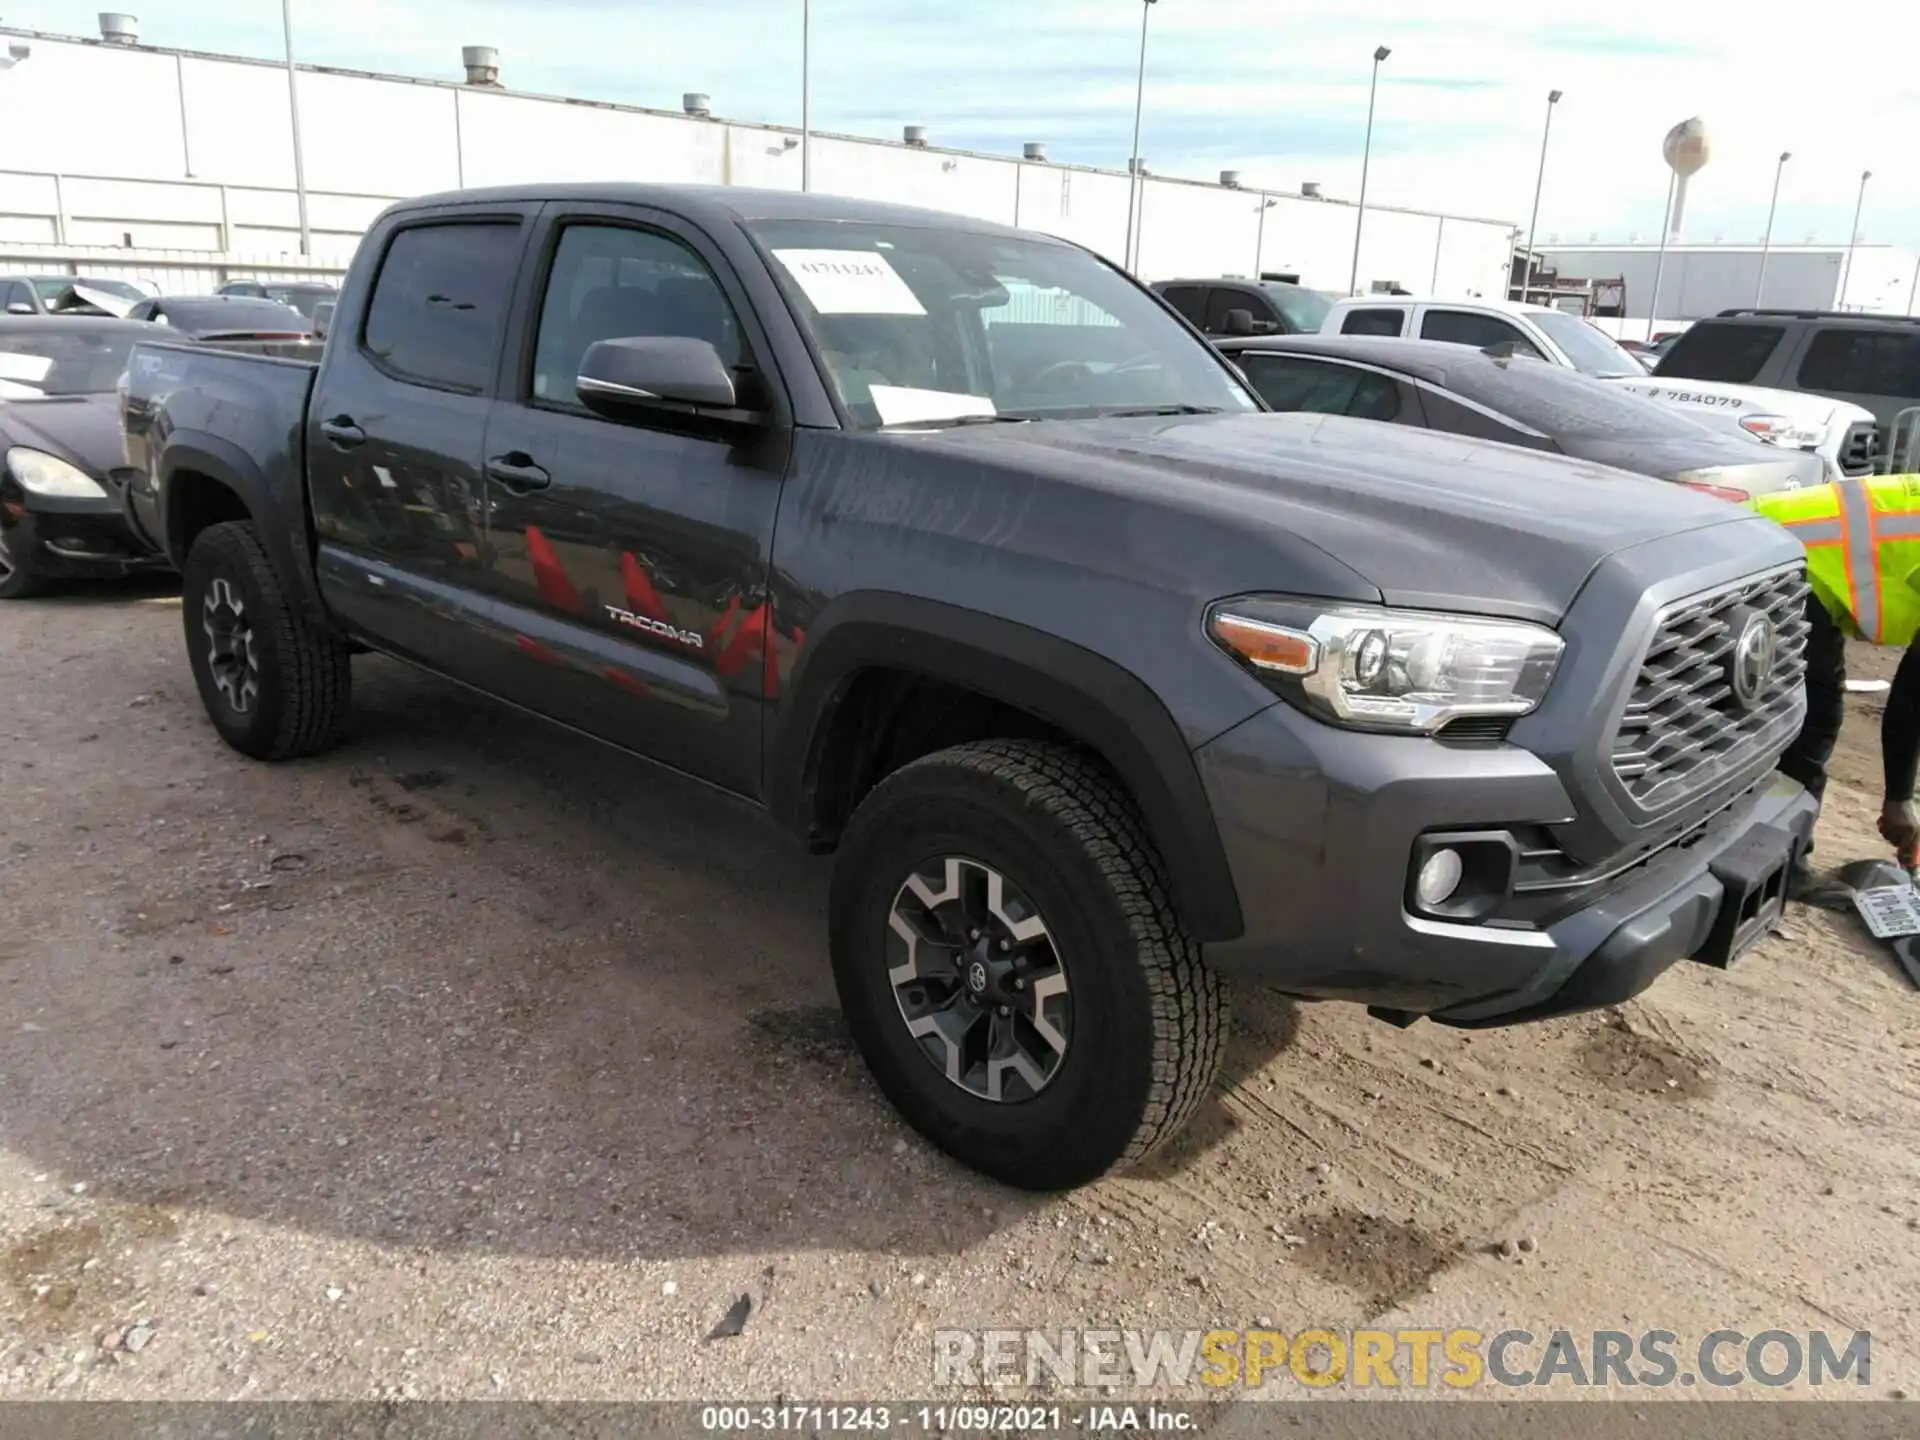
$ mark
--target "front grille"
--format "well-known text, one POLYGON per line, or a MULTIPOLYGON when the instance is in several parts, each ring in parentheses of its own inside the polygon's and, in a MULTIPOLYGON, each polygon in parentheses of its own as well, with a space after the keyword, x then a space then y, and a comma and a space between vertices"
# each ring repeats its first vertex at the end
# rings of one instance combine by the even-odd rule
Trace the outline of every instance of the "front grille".
POLYGON ((1842 473, 1850 477, 1873 475, 1878 460, 1879 440, 1877 428, 1872 421, 1861 421, 1850 425, 1842 442, 1838 459, 1842 473))
POLYGON ((1808 626, 1805 616, 1807 589, 1802 566, 1757 576, 1670 605, 1657 616, 1654 632, 1614 738, 1611 754, 1612 771, 1642 812, 1656 813, 1702 792, 1788 742, 1798 718, 1808 626), (1776 631, 1775 656, 1771 671, 1751 703, 1743 705, 1734 692, 1731 659, 1742 628, 1755 611, 1769 617, 1776 631))

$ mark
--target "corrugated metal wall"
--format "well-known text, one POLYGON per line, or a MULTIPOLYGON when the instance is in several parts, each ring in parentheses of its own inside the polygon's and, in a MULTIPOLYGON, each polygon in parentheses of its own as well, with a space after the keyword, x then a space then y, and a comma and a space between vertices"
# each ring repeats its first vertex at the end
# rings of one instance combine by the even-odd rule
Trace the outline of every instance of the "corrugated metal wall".
MULTIPOLYGON (((272 65, 8 32, 30 40, 33 55, 0 78, 0 270, 105 265, 97 246, 120 249, 119 269, 167 269, 171 287, 262 267, 264 257, 299 262, 286 73, 272 65)), ((798 138, 789 130, 400 79, 303 70, 298 83, 314 269, 342 267, 363 230, 388 200, 465 186, 575 180, 677 181, 799 188, 798 138)), ((816 135, 811 159, 816 190, 925 206, 1055 233, 1120 259, 1126 250, 1129 178, 1119 173, 816 135)), ((1137 271, 1146 279, 1284 272, 1320 289, 1347 289, 1357 211, 1345 204, 1147 177, 1141 185, 1137 271)), ((1457 296, 1501 293, 1512 231, 1507 223, 1374 209, 1366 213, 1359 280, 1457 296)))

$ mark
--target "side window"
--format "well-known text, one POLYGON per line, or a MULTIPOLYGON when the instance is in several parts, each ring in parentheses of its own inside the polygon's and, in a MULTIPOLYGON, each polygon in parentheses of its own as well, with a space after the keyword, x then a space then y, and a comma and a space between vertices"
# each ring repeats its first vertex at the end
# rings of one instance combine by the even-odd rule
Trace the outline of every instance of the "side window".
POLYGON ((1400 385, 1390 378, 1348 366, 1299 357, 1244 352, 1237 357, 1257 392, 1273 410, 1344 415, 1387 421, 1398 419, 1401 409, 1400 385))
POLYGON ((1342 334, 1381 336, 1400 336, 1403 332, 1404 311, 1398 308, 1354 308, 1345 315, 1341 328, 1342 334))
POLYGON ((742 345, 738 322, 721 288, 702 260, 681 242, 653 231, 618 226, 581 223, 564 228, 549 274, 542 304, 531 391, 534 400, 577 407, 576 384, 581 362, 590 345, 603 340, 634 337, 683 337, 709 341, 729 368, 741 365, 742 345))
POLYGON ((1269 333, 1280 328, 1271 305, 1264 296, 1252 292, 1228 288, 1214 288, 1209 295, 1205 331, 1210 334, 1227 334, 1226 317, 1231 310, 1246 310, 1253 321, 1255 330, 1269 333))
MULTIPOLYGON (((1664 378, 1707 380, 1742 384, 1754 382, 1785 333, 1784 327, 1738 323, 1722 324, 1710 320, 1699 322, 1670 342, 1662 352, 1657 373, 1664 378)), ((1804 364, 1801 383, 1806 383, 1804 364)))
POLYGON ((1483 349, 1490 346, 1513 343, 1519 353, 1538 357, 1540 353, 1517 326, 1497 317, 1455 310, 1433 309, 1427 311, 1422 320, 1420 336, 1424 339, 1467 345, 1483 349))
POLYGON ((427 223, 399 231, 388 244, 363 327, 362 345, 367 354, 395 378, 473 393, 486 390, 497 358, 505 311, 512 291, 520 242, 519 221, 427 223))
POLYGON ((1185 318, 1197 327, 1203 327, 1205 322, 1205 288, 1197 286, 1171 286, 1162 292, 1163 298, 1185 318))
POLYGON ((1798 386, 1816 392, 1912 398, 1920 398, 1920 333, 1830 327, 1814 333, 1797 373, 1798 386))

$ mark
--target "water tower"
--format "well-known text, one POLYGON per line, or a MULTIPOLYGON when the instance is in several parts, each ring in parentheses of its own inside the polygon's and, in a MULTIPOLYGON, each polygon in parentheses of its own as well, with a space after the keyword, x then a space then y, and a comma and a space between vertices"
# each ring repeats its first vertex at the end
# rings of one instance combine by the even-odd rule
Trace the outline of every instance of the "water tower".
POLYGON ((1710 157, 1710 144, 1705 122, 1694 116, 1670 128, 1662 143, 1663 157, 1671 172, 1668 198, 1662 225, 1653 288, 1649 301, 1647 338, 1651 339, 1658 317, 1666 249, 1669 237, 1678 238, 1681 232, 1690 179, 1705 165, 1710 157))

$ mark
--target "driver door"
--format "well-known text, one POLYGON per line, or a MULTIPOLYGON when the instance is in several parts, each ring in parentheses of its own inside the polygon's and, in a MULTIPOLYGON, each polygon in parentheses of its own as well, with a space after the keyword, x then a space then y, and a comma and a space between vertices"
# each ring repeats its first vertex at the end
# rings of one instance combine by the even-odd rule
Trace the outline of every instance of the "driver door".
POLYGON ((581 359, 593 342, 621 337, 688 337, 712 343, 743 385, 778 391, 752 359, 765 343, 740 322, 747 310, 730 270, 707 239, 674 218, 628 206, 565 212, 556 205, 545 214, 531 293, 523 297, 508 353, 522 359, 489 415, 482 454, 490 552, 485 573, 505 698, 741 794, 758 794, 769 556, 790 435, 784 396, 766 392, 757 397, 776 420, 762 438, 742 444, 699 432, 668 416, 615 421, 588 411, 575 389, 581 359))

